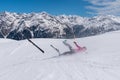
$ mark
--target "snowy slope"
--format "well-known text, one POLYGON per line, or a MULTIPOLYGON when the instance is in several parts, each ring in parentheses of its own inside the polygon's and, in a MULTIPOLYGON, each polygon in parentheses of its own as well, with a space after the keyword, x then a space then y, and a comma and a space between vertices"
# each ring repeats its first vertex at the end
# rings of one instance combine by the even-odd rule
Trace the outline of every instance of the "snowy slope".
POLYGON ((76 53, 72 55, 68 55, 55 58, 50 58, 59 54, 52 48, 51 49, 50 44, 52 44, 57 47, 60 51, 62 53, 68 51, 69 49, 62 43, 63 39, 31 39, 44 50, 45 50, 45 54, 42 53, 37 49, 30 43, 27 40, 17 41, 5 39, 0 39, 0 80, 120 80, 120 50, 120 36, 120 31, 116 31, 114 32, 110 32, 102 35, 90 37, 74 39, 68 39, 68 43, 69 43, 75 48, 73 41, 77 41, 79 45, 88 47, 86 52, 78 53, 76 53))

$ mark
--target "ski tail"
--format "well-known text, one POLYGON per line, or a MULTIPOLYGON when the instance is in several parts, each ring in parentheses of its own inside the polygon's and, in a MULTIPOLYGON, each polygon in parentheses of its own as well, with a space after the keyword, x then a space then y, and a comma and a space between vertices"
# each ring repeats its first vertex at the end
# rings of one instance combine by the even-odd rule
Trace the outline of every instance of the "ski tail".
POLYGON ((26 39, 31 43, 38 49, 43 53, 45 53, 44 50, 43 50, 39 47, 32 41, 30 39, 26 39))

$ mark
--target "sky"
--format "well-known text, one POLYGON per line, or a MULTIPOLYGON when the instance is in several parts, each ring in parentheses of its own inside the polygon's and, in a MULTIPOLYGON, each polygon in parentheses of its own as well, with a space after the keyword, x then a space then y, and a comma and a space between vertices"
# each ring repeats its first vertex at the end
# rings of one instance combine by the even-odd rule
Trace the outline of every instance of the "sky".
POLYGON ((50 14, 55 15, 60 15, 64 14, 69 15, 78 15, 88 17, 98 15, 119 15, 120 10, 118 10, 120 6, 120 1, 118 0, 0 0, 0 12, 8 11, 9 12, 26 13, 36 12, 40 12, 44 11, 50 14))

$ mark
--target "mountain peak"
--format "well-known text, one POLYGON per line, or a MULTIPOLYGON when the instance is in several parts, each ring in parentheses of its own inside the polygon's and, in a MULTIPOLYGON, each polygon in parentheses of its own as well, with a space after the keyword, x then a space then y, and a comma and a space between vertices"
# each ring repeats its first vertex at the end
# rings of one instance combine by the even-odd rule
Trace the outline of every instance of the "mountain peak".
POLYGON ((51 15, 44 11, 39 13, 41 14, 40 15, 46 16, 51 15))

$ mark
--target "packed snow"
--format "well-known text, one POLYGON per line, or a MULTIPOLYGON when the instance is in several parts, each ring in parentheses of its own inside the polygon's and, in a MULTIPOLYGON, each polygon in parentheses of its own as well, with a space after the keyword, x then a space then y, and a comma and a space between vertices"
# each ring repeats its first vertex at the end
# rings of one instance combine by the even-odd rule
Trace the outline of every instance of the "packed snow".
POLYGON ((45 38, 37 39, 30 39, 46 52, 44 53, 40 52, 39 50, 26 40, 18 41, 7 39, 0 39, 0 80, 120 80, 120 50, 120 31, 114 31, 116 32, 111 32, 96 36, 82 38, 72 39, 67 39, 67 41, 74 49, 76 48, 74 44, 73 45, 73 41, 76 41, 81 47, 86 46, 87 50, 84 52, 80 52, 69 55, 67 55, 56 57, 54 56, 58 56, 58 53, 51 47, 50 46, 51 44, 55 46, 55 47, 59 49, 61 54, 67 51, 69 51, 69 48, 65 46, 62 42, 65 39, 43 39, 45 38))

